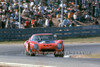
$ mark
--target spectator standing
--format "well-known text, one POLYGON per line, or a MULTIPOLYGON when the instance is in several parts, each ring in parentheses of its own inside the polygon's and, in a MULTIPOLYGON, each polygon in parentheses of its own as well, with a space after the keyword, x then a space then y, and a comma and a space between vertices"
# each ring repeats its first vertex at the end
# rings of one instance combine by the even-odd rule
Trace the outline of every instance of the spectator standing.
POLYGON ((45 20, 45 26, 48 27, 49 27, 49 19, 47 17, 45 20))
POLYGON ((34 26, 35 19, 34 17, 31 21, 31 25, 33 29, 34 26))
POLYGON ((15 21, 14 23, 14 18, 12 17, 10 17, 10 28, 15 28, 15 23, 14 25, 15 21))
MULTIPOLYGON (((57 8, 55 8, 54 11, 54 16, 56 17, 58 13, 57 12, 57 8)), ((57 18, 58 18, 58 17, 57 16, 57 18)))
POLYGON ((15 19, 18 23, 19 20, 19 17, 16 15, 15 14, 14 21, 15 19))
POLYGON ((14 15, 18 17, 19 15, 18 9, 17 11, 16 9, 14 15))
POLYGON ((2 6, 3 10, 5 10, 6 13, 8 6, 6 5, 8 4, 4 2, 2 6))
POLYGON ((25 22, 25 28, 30 28, 31 24, 31 23, 28 19, 28 17, 25 22))
POLYGON ((22 12, 22 15, 25 17, 29 17, 29 12, 30 12, 28 8, 26 6, 22 12))
POLYGON ((44 14, 44 6, 43 6, 40 4, 38 8, 42 15, 44 14))
POLYGON ((21 14, 24 8, 23 2, 21 0, 20 4, 20 8, 21 14))
POLYGON ((34 2, 37 6, 39 4, 39 0, 34 0, 34 2))
POLYGON ((95 2, 92 2, 92 16, 95 17, 95 9, 96 5, 95 7, 95 2))
POLYGON ((73 19, 76 20, 77 18, 77 12, 75 12, 73 16, 73 19))
POLYGON ((2 27, 2 23, 0 18, 0 30, 2 27))
POLYGON ((79 10, 82 10, 82 4, 79 4, 79 10))
POLYGON ((12 6, 14 10, 18 9, 19 7, 17 1, 14 1, 14 4, 12 6))
POLYGON ((38 19, 35 19, 33 27, 38 27, 38 19))
POLYGON ((96 25, 99 25, 99 23, 97 19, 94 19, 94 23, 92 24, 96 25))
POLYGON ((71 22, 70 21, 70 20, 65 17, 65 18, 61 24, 60 23, 60 27, 65 27, 69 26, 71 22))
POLYGON ((95 17, 98 17, 99 15, 99 3, 96 2, 95 5, 96 5, 95 12, 95 17))
POLYGON ((43 27, 43 22, 42 18, 39 18, 38 23, 40 27, 43 27))
POLYGON ((6 22, 6 16, 4 15, 2 15, 2 21, 1 19, 2 28, 5 28, 6 22))
POLYGON ((51 18, 49 21, 49 26, 52 27, 54 26, 54 24, 51 18))
POLYGON ((99 17, 100 15, 100 0, 99 2, 99 17))
POLYGON ((6 24, 5 28, 10 28, 10 18, 7 18, 6 24))
POLYGON ((2 28, 2 20, 1 22, 2 16, 0 14, 1 19, 0 17, 0 28, 2 28))
POLYGON ((3 14, 1 7, 0 9, 0 16, 2 16, 2 12, 3 14))

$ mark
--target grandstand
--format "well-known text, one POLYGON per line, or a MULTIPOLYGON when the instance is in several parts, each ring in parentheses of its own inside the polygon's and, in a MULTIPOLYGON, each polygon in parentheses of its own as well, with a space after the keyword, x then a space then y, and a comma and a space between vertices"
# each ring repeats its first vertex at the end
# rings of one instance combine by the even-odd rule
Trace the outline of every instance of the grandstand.
POLYGON ((100 1, 98 0, 64 0, 63 5, 62 7, 62 5, 61 0, 0 0, 0 28, 19 28, 17 29, 22 28, 26 28, 43 27, 65 27, 80 26, 95 25, 99 25, 99 22, 97 18, 100 17, 100 1), (62 11, 63 13, 63 19, 62 16, 62 11), (62 10, 63 7, 63 11, 62 10))

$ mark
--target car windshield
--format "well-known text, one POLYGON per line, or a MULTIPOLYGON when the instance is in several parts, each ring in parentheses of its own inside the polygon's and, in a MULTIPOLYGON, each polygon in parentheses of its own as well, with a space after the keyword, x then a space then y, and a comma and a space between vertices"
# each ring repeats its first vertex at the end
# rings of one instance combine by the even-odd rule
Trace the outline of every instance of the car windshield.
POLYGON ((55 40, 56 38, 52 35, 36 35, 38 36, 33 36, 32 41, 36 41, 47 40, 55 40))

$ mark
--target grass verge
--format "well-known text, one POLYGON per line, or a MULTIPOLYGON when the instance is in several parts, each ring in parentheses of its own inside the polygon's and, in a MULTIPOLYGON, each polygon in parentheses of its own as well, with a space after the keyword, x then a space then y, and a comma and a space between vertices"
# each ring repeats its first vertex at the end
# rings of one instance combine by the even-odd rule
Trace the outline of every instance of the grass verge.
POLYGON ((72 58, 100 58, 100 54, 89 54, 85 55, 74 55, 70 57, 72 58))
POLYGON ((100 37, 86 37, 82 38, 70 38, 62 40, 64 41, 64 45, 65 44, 71 43, 69 44, 77 43, 100 43, 100 37))
POLYGON ((4 45, 2 44, 8 45, 6 44, 11 45, 17 44, 20 45, 24 44, 25 41, 0 41, 0 45, 4 45))

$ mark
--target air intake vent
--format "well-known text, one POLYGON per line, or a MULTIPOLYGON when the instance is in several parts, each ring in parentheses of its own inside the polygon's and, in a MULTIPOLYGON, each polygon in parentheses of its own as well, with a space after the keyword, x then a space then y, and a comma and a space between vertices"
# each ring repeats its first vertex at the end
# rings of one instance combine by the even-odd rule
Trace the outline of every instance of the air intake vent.
POLYGON ((54 49, 41 49, 42 52, 54 52, 56 50, 54 49))

